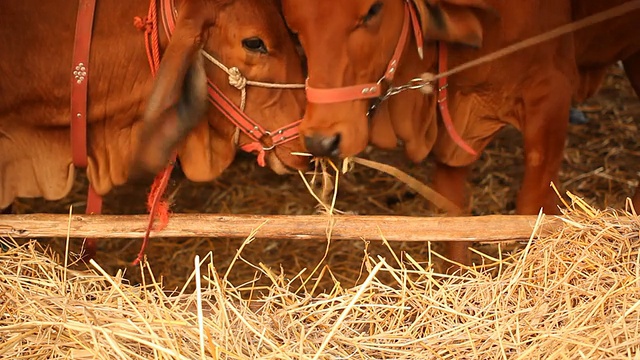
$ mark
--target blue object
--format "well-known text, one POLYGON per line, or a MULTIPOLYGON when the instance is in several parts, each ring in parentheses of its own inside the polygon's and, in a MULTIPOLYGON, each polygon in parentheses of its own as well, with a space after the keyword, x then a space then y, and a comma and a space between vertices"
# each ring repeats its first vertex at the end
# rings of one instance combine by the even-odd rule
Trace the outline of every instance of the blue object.
POLYGON ((580 110, 572 107, 570 110, 569 119, 570 123, 572 124, 581 125, 585 124, 589 122, 589 120, 584 113, 580 110))

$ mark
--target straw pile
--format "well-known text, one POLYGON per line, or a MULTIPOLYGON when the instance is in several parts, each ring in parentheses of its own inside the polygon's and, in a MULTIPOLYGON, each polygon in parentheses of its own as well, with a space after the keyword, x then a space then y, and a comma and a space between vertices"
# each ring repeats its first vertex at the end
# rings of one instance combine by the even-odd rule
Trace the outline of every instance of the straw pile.
MULTIPOLYGON (((267 278, 272 285, 262 288, 251 283, 231 284, 227 279, 235 264, 243 262, 242 247, 226 272, 220 274, 211 261, 211 254, 199 263, 184 287, 196 281, 196 292, 168 291, 145 263, 140 268, 145 282, 134 286, 123 281, 122 272, 111 277, 94 261, 86 271, 70 270, 67 257, 61 261, 32 242, 22 245, 5 239, 0 259, 0 358, 119 358, 324 359, 511 358, 515 359, 560 358, 631 358, 640 356, 640 219, 629 211, 597 211, 576 197, 563 212, 564 227, 551 236, 539 237, 536 230, 526 247, 503 259, 484 258, 484 264, 454 277, 436 273, 430 263, 418 263, 407 252, 387 258, 367 256, 362 261, 363 272, 358 287, 344 288, 335 280, 333 290, 313 296, 315 284, 323 278, 334 278, 327 267, 295 274, 253 263, 257 277, 267 278)), ((543 216, 537 225, 544 227, 543 216)))

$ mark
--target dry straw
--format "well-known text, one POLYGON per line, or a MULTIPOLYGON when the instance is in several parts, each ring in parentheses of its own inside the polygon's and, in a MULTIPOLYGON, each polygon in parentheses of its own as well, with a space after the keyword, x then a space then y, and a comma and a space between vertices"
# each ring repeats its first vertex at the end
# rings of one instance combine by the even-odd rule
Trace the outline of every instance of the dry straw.
MULTIPOLYGON (((369 256, 363 259, 363 273, 358 286, 344 289, 337 281, 331 291, 314 296, 314 285, 323 277, 332 276, 329 268, 313 274, 290 274, 253 263, 257 277, 270 278, 271 286, 261 288, 251 283, 235 285, 227 281, 228 272, 220 275, 207 255, 184 285, 200 280, 194 293, 166 291, 145 262, 139 267, 145 281, 135 286, 123 282, 123 274, 109 275, 94 261, 86 271, 73 271, 33 241, 21 246, 9 239, 4 241, 5 250, 0 255, 0 358, 197 359, 495 359, 620 359, 637 358, 640 347, 640 290, 639 219, 633 212, 608 210, 599 212, 575 196, 563 211, 564 226, 551 236, 539 237, 535 231, 526 247, 503 259, 484 258, 485 263, 461 275, 437 274, 429 263, 418 263, 406 252, 387 259, 369 256), (394 281, 382 282, 382 274, 394 281)), ((242 262, 241 248, 233 263, 242 262)), ((542 215, 538 227, 546 226, 542 215)))

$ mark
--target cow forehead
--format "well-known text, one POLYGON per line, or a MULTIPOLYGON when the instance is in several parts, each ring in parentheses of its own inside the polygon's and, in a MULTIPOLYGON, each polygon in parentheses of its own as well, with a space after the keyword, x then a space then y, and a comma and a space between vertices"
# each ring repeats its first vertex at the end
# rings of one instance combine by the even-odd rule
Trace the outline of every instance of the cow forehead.
POLYGON ((226 26, 236 25, 240 24, 244 26, 251 24, 255 26, 265 27, 268 29, 276 29, 280 30, 284 28, 284 21, 276 4, 275 0, 234 0, 221 15, 227 17, 224 22, 226 26))
MULTIPOLYGON (((290 34, 287 28, 282 15, 281 8, 278 4, 277 0, 234 0, 229 2, 229 5, 223 8, 219 13, 215 14, 215 27, 219 33, 224 35, 222 38, 226 38, 234 41, 239 41, 244 38, 253 37, 259 37, 265 41, 269 47, 281 47, 291 43, 291 48, 293 48, 293 43, 290 38, 290 34)), ((217 37, 218 41, 221 37, 217 37)))
POLYGON ((282 0, 285 17, 290 26, 296 31, 309 28, 316 29, 326 29, 338 27, 351 27, 355 25, 355 21, 363 15, 376 0, 282 0))

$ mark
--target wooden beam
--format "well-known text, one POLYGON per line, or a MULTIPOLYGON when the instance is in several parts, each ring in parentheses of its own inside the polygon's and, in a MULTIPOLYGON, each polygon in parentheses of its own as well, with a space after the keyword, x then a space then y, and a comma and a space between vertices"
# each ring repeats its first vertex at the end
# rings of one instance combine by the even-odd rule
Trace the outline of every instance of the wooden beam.
MULTIPOLYGON (((164 230, 151 232, 151 237, 172 237, 176 238, 195 237, 217 237, 246 238, 259 227, 256 237, 263 239, 326 239, 330 221, 333 222, 331 239, 353 239, 382 240, 381 233, 388 241, 465 241, 484 242, 523 241, 529 240, 538 216, 498 215, 463 217, 426 217, 337 215, 331 218, 325 215, 288 216, 284 215, 259 216, 247 215, 193 214, 172 214, 168 225, 164 230)), ((104 239, 113 238, 143 238, 148 217, 144 215, 77 215, 47 214, 30 214, 28 215, 0 215, 0 236, 9 236, 16 238, 66 237, 68 230, 71 238, 91 237, 104 239)), ((560 220, 553 217, 546 217, 544 231, 552 231, 560 224, 560 220)))

